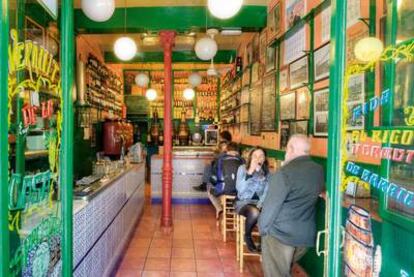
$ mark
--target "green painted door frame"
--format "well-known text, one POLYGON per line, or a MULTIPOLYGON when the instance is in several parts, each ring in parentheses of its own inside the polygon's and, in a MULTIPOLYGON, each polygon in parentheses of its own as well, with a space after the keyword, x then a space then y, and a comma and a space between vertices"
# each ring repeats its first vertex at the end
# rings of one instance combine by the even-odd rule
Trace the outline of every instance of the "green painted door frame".
POLYGON ((62 215, 63 221, 62 248, 62 276, 67 277, 72 276, 73 262, 73 200, 73 153, 74 131, 73 101, 72 96, 74 81, 74 73, 75 53, 74 43, 75 39, 74 34, 74 19, 73 0, 62 0, 61 5, 61 33, 62 49, 61 53, 62 83, 63 112, 62 133, 62 142, 60 159, 61 159, 60 177, 61 183, 62 215))
POLYGON ((330 84, 328 122, 328 146, 327 179, 329 216, 327 219, 328 229, 328 246, 327 263, 328 267, 325 275, 331 277, 337 277, 341 276, 342 266, 342 260, 340 247, 342 238, 341 226, 342 196, 340 189, 341 173, 342 170, 341 165, 341 128, 343 119, 342 106, 343 90, 345 67, 346 33, 346 18, 347 1, 337 0, 332 0, 331 5, 331 22, 330 77, 330 84))
POLYGON ((0 185, 1 183, 0 192, 0 277, 5 277, 9 276, 9 242, 8 219, 8 148, 8 69, 8 55, 9 31, 9 4, 8 0, 2 0, 0 7, 0 185))

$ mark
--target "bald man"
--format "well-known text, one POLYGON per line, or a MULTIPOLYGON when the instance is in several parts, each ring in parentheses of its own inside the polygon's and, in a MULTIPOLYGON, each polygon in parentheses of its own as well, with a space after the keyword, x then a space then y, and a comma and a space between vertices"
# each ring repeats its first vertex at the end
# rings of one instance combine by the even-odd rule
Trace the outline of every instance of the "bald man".
POLYGON ((282 167, 271 177, 267 195, 264 201, 259 221, 259 228, 262 238, 262 248, 263 270, 266 277, 283 277, 290 276, 292 263, 300 259, 305 253, 307 248, 315 246, 316 230, 316 226, 315 217, 317 200, 324 187, 324 172, 322 167, 318 164, 312 161, 309 155, 310 147, 310 143, 308 137, 301 135, 293 135, 290 139, 288 143, 284 162, 282 167))

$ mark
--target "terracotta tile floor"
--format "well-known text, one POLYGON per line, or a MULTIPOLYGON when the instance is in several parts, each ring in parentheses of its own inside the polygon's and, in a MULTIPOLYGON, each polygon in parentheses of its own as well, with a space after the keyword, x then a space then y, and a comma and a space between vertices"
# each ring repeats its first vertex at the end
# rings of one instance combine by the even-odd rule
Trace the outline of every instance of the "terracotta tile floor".
POLYGON ((244 273, 240 275, 236 259, 234 236, 230 238, 227 243, 223 243, 219 229, 216 227, 215 210, 211 205, 173 205, 173 211, 174 229, 172 234, 165 236, 160 230, 161 205, 146 205, 141 219, 135 231, 117 271, 116 276, 124 277, 131 276, 158 276, 196 277, 245 276, 263 276, 259 259, 255 257, 246 258, 244 273))

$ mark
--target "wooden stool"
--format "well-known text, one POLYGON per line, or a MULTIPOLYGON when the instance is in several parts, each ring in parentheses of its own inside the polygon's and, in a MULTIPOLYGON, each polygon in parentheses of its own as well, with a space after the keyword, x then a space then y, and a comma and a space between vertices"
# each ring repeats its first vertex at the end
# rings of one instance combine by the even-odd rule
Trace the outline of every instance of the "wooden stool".
POLYGON ((234 199, 235 201, 235 196, 227 195, 222 195, 220 198, 222 207, 223 207, 221 226, 222 230, 223 242, 226 242, 227 238, 227 232, 236 232, 236 214, 235 209, 233 205, 234 199))
MULTIPOLYGON (((236 219, 237 228, 236 235, 236 257, 238 262, 239 260, 239 269, 241 274, 243 272, 244 262, 244 257, 247 256, 252 256, 259 257, 261 262, 261 254, 257 253, 253 253, 247 250, 245 250, 245 245, 246 245, 244 240, 245 228, 245 217, 241 215, 237 214, 236 219)), ((252 232, 252 236, 256 237, 260 237, 259 232, 255 231, 256 232, 252 232)))

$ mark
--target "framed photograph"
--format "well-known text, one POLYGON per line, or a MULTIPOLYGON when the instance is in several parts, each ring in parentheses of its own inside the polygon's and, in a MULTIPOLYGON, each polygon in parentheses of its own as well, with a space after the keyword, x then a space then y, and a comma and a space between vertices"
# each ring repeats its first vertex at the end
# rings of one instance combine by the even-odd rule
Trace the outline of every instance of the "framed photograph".
POLYGON ((260 74, 262 73, 260 69, 261 65, 259 62, 256 62, 252 65, 251 72, 252 70, 251 81, 252 84, 256 84, 257 82, 261 81, 261 76, 260 74))
POLYGON ((348 102, 348 108, 349 114, 346 120, 347 122, 347 130, 360 130, 364 129, 364 116, 359 116, 358 118, 354 119, 352 115, 352 112, 355 107, 361 104, 362 103, 356 102, 348 102))
POLYGON ((329 90, 327 89, 323 89, 314 92, 314 124, 314 128, 313 133, 314 131, 314 136, 327 136, 328 134, 328 112, 329 94, 329 90))
POLYGON ((205 145, 217 145, 218 141, 218 130, 216 129, 206 129, 205 132, 205 145))
POLYGON ((322 43, 323 43, 330 40, 330 30, 331 12, 331 6, 328 6, 322 11, 321 16, 321 39, 322 43))
POLYGON ((266 58, 267 40, 267 30, 266 28, 260 33, 259 40, 259 46, 260 60, 264 65, 266 58))
POLYGON ((290 28, 294 25, 305 15, 306 11, 306 1, 304 0, 287 0, 286 3, 285 17, 286 29, 290 28))
POLYGON ((281 5, 279 1, 270 11, 268 14, 267 21, 268 32, 269 40, 272 40, 280 33, 281 29, 281 5))
POLYGON ((281 149, 285 149, 287 146, 288 141, 290 136, 290 129, 289 122, 284 121, 284 123, 282 120, 281 124, 280 137, 280 147, 281 149))
POLYGON ((350 102, 356 102, 363 103, 365 98, 364 93, 364 78, 365 80, 364 73, 363 73, 359 74, 353 75, 349 78, 348 86, 348 89, 349 93, 347 101, 350 102))
POLYGON ((296 107, 296 94, 297 93, 294 92, 286 94, 280 96, 280 120, 294 120, 296 115, 295 113, 296 107))
POLYGON ((266 52, 266 72, 269 72, 275 69, 275 62, 276 64, 275 57, 276 49, 270 46, 268 46, 266 52))
MULTIPOLYGON (((135 78, 138 74, 143 73, 149 75, 149 71, 129 70, 125 70, 123 71, 124 85, 124 95, 138 95, 145 96, 145 92, 147 88, 143 88, 138 86, 135 82, 135 78)), ((155 78, 151 78, 152 81, 155 78)))
POLYGON ((315 77, 314 75, 315 81, 317 81, 323 79, 329 76, 329 68, 330 64, 329 63, 330 49, 330 45, 329 43, 325 45, 314 51, 314 67, 315 77))
POLYGON ((248 66, 252 64, 253 58, 253 47, 252 42, 253 44, 252 40, 251 42, 247 44, 245 51, 246 51, 246 65, 248 66))
POLYGON ((300 59, 290 64, 289 81, 290 79, 290 88, 293 89, 304 86, 308 83, 308 58, 309 57, 305 56, 300 59))
POLYGON ((250 72, 251 68, 249 67, 248 67, 243 71, 242 80, 242 87, 249 86, 250 84, 250 72))
POLYGON ((308 88, 304 88, 299 90, 296 92, 296 119, 298 120, 305 119, 309 119, 310 111, 310 94, 308 88))
POLYGON ((289 66, 286 66, 286 67, 280 70, 279 81, 279 91, 282 92, 289 90, 289 66))
POLYGON ((263 88, 262 84, 258 83, 260 84, 253 86, 253 87, 250 92, 250 135, 260 135, 261 133, 261 122, 262 104, 263 88))
POLYGON ((306 40, 307 35, 305 30, 305 26, 301 26, 299 29, 295 30, 295 32, 287 37, 282 43, 282 44, 284 48, 283 53, 284 53, 283 58, 283 64, 289 64, 301 57, 304 53, 307 47, 306 40))
POLYGON ((39 24, 29 17, 25 16, 25 40, 30 40, 36 43, 40 46, 45 46, 45 29, 39 24))
POLYGON ((290 122, 290 136, 294 135, 295 134, 301 134, 308 135, 308 122, 307 120, 304 120, 300 121, 294 121, 290 122))
POLYGON ((251 62, 258 62, 260 59, 260 38, 259 34, 255 34, 253 38, 253 42, 252 51, 253 51, 252 56, 253 61, 251 62))
POLYGON ((271 72, 264 77, 263 82, 262 110, 261 117, 261 131, 276 131, 276 91, 275 72, 271 72))

